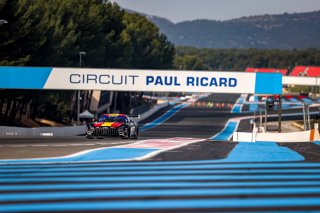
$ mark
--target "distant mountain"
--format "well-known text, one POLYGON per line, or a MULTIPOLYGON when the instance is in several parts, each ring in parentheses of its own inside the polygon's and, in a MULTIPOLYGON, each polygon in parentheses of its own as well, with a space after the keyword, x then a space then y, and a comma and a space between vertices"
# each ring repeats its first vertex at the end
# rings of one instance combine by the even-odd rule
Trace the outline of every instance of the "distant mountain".
POLYGON ((225 21, 203 20, 188 21, 182 22, 176 24, 167 19, 155 16, 144 15, 151 21, 159 27, 160 31, 166 35, 175 45, 184 46, 190 46, 204 48, 260 48, 293 49, 316 48, 320 48, 320 11, 315 12, 274 15, 267 15, 246 17, 225 21))

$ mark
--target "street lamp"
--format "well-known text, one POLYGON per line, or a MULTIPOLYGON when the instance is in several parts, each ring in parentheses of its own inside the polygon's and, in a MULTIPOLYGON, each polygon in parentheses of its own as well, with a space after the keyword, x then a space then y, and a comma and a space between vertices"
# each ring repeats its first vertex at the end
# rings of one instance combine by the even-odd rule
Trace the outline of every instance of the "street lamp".
MULTIPOLYGON (((80 114, 80 90, 78 90, 77 93, 77 125, 81 124, 80 123, 80 116, 79 118, 80 114)), ((85 56, 86 54, 86 52, 79 52, 79 67, 82 67, 82 55, 85 56)))
POLYGON ((79 67, 82 67, 82 55, 85 56, 86 54, 86 52, 79 52, 79 67))
POLYGON ((5 24, 9 23, 5 20, 0 20, 0 26, 4 24, 5 24))

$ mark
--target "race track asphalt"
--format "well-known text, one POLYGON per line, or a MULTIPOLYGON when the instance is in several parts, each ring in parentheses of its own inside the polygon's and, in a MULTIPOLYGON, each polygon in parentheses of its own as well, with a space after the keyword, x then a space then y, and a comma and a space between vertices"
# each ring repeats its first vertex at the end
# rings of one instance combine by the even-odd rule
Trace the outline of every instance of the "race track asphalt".
MULTIPOLYGON (((315 143, 276 143, 270 142, 248 143, 235 143, 228 141, 217 141, 210 139, 224 128, 228 119, 240 114, 231 114, 227 103, 233 103, 238 99, 238 95, 216 94, 205 98, 185 107, 159 125, 141 132, 139 140, 150 140, 156 144, 160 141, 164 145, 167 139, 181 137, 186 139, 201 138, 203 142, 195 142, 185 146, 165 151, 144 160, 113 162, 102 161, 96 162, 42 162, 6 164, 0 165, 0 212, 134 212, 264 212, 320 212, 320 146, 315 143)), ((88 140, 81 137, 70 137, 66 138, 12 138, 0 139, 0 158, 17 158, 64 155, 87 149, 116 146, 120 144, 130 147, 135 144, 136 140, 123 140, 115 138, 109 138, 102 140, 88 140)), ((171 106, 155 114, 148 120, 142 121, 141 126, 149 122, 175 107, 171 106)), ((240 122, 239 129, 246 130, 249 126, 248 120, 240 122)), ((127 154, 124 150, 121 154, 127 154)))
MULTIPOLYGON (((87 139, 83 136, 76 136, 72 137, 10 137, 0 138, 0 159, 15 159, 30 158, 53 157, 69 155, 83 150, 114 146, 135 143, 137 140, 124 140, 117 137, 109 137, 102 139, 87 139)), ((217 107, 194 106, 195 104, 183 108, 173 116, 166 120, 161 124, 153 128, 140 133, 139 140, 143 140, 155 138, 159 139, 163 138, 184 137, 201 138, 205 139, 210 137, 222 130, 227 120, 231 117, 230 108, 223 107, 215 108, 217 107)), ((210 102, 215 103, 234 103, 239 95, 223 94, 213 94, 208 97, 201 99, 196 103, 210 102)), ((149 118, 141 122, 140 126, 152 121, 174 106, 169 106, 156 113, 149 118)))

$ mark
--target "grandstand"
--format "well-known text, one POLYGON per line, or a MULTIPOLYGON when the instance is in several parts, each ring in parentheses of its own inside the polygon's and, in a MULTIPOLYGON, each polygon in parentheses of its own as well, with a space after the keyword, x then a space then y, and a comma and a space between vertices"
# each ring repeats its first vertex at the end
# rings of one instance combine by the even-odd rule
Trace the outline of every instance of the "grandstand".
POLYGON ((245 72, 260 72, 275 73, 281 73, 284 77, 287 73, 288 71, 287 69, 283 69, 267 68, 253 68, 249 67, 247 68, 246 68, 245 72))
POLYGON ((320 67, 314 66, 297 66, 291 71, 290 76, 300 76, 315 77, 319 77, 320 75, 320 67))

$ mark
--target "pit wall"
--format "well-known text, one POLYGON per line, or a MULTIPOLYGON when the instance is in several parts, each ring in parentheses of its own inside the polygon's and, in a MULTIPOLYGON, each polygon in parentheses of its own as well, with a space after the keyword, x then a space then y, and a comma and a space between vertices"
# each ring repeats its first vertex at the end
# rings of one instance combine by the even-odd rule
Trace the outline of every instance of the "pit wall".
POLYGON ((312 130, 303 131, 299 132, 279 133, 273 133, 265 132, 267 133, 260 132, 262 133, 256 132, 234 132, 233 135, 233 141, 238 142, 256 142, 260 141, 281 142, 309 142, 320 141, 319 131, 316 128, 312 130))

